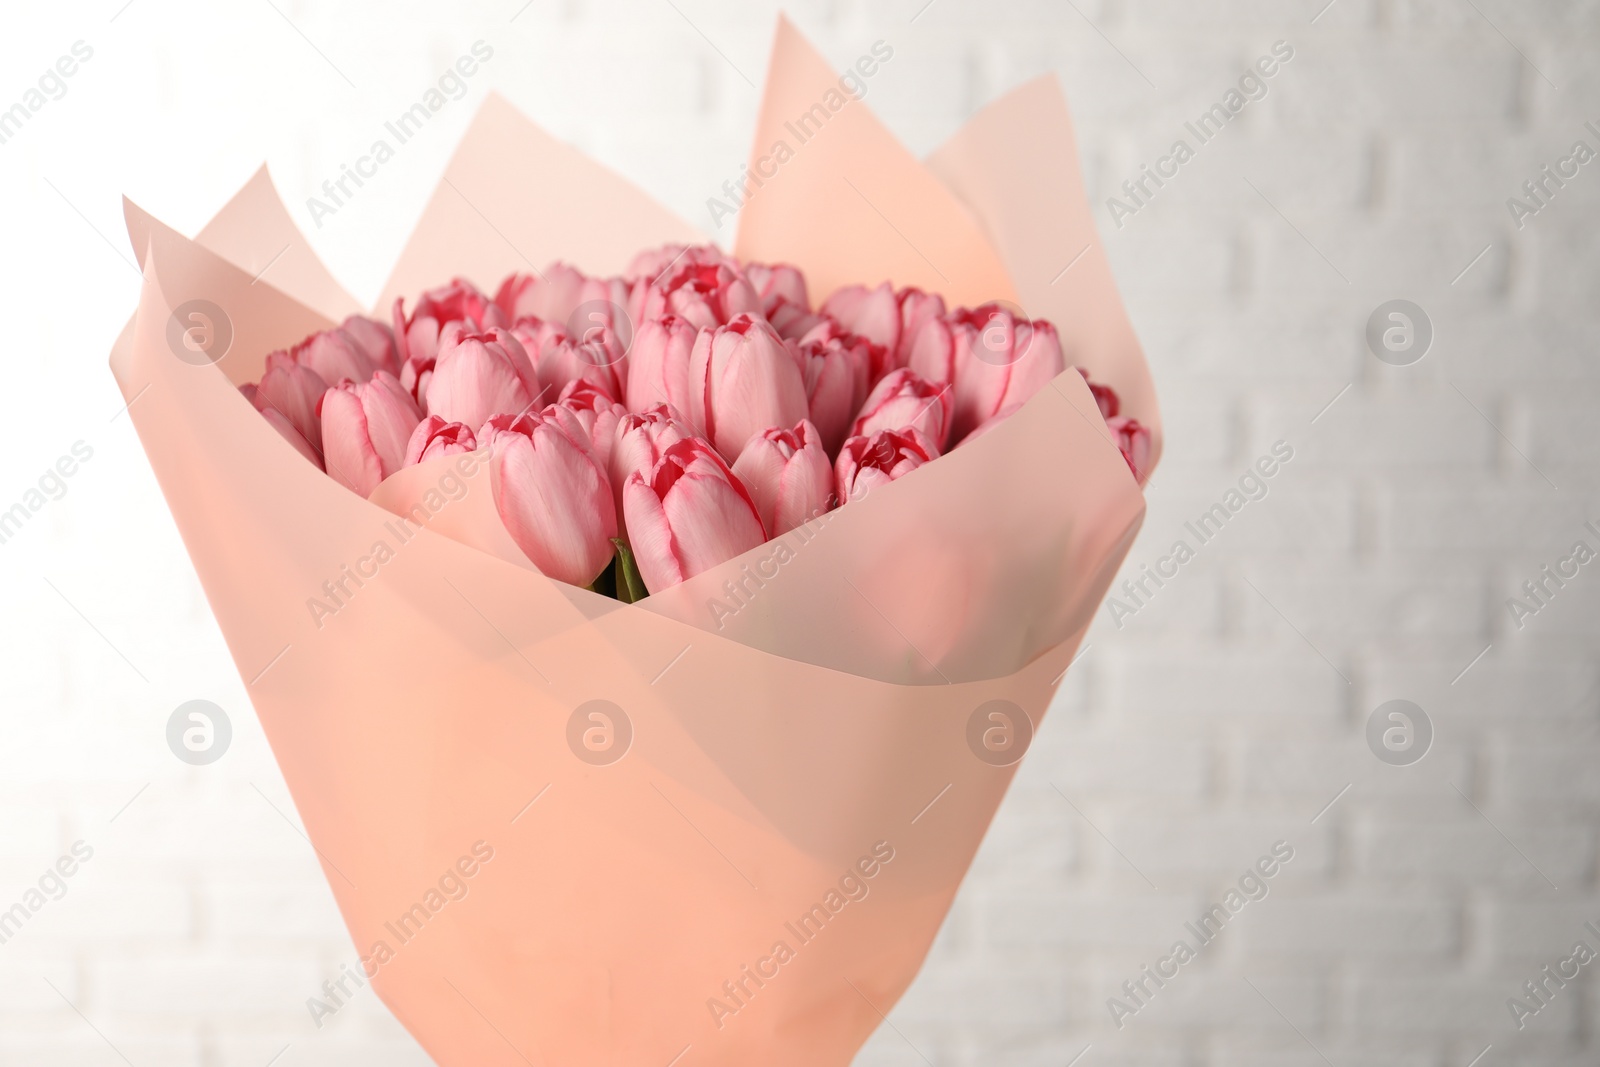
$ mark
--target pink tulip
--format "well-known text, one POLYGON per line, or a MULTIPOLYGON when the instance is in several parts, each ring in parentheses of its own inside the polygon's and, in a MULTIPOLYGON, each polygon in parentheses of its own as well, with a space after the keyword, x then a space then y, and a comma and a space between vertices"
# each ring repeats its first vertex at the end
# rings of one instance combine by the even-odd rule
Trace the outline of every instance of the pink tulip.
POLYGON ((808 416, 804 383, 797 361, 768 323, 749 315, 739 315, 726 326, 701 330, 694 344, 690 361, 688 409, 690 420, 725 458, 737 458, 747 441, 771 426, 790 426, 808 416))
POLYGON ((926 380, 943 383, 953 382, 955 375, 955 333, 946 316, 927 320, 919 330, 909 349, 905 365, 926 380))
POLYGON ((1120 400, 1115 391, 1110 387, 1093 381, 1086 370, 1079 366, 1077 369, 1084 379, 1096 402, 1103 419, 1110 419, 1118 415, 1120 408, 1120 400))
POLYGON ((669 445, 649 475, 634 472, 624 486, 625 519, 634 556, 647 589, 656 594, 765 542, 765 530, 749 491, 712 447, 699 438, 688 438, 669 445))
POLYGON ((614 429, 615 438, 609 454, 609 471, 619 515, 625 517, 623 506, 623 488, 631 475, 638 472, 648 478, 667 447, 679 441, 695 436, 694 432, 679 412, 665 404, 658 404, 640 412, 625 414, 618 421, 614 429))
POLYGON ((682 318, 697 328, 708 329, 727 324, 740 315, 761 315, 761 302, 748 280, 729 264, 679 264, 660 281, 642 284, 632 310, 634 320, 640 322, 672 315, 682 318))
POLYGON ((458 277, 448 285, 427 291, 419 300, 416 310, 408 317, 405 312, 403 298, 397 298, 393 311, 394 337, 401 364, 400 381, 420 406, 425 405, 430 380, 436 364, 443 329, 451 323, 460 323, 470 333, 509 326, 510 319, 469 282, 458 277))
POLYGON ((590 586, 612 561, 614 549, 610 539, 617 535, 617 520, 611 489, 604 472, 588 448, 575 441, 550 409, 540 413, 495 416, 479 433, 479 441, 492 449, 499 514, 512 538, 530 561, 546 576, 578 586, 590 586))
POLYGON ((378 369, 393 370, 372 358, 356 336, 340 326, 309 336, 291 348, 288 354, 295 362, 313 371, 324 381, 331 385, 347 380, 365 382, 378 369))
POLYGON ((937 294, 928 294, 914 287, 909 287, 900 291, 897 297, 900 309, 901 323, 899 344, 893 361, 896 366, 904 366, 908 364, 911 352, 922 329, 929 322, 943 317, 946 313, 946 306, 942 297, 937 294))
POLYGON ((379 483, 404 465, 410 438, 422 417, 411 397, 394 376, 385 371, 377 371, 369 381, 362 383, 346 381, 329 389, 322 397, 320 408, 324 456, 328 473, 342 484, 366 498, 379 483))
MULTIPOLYGON (((900 305, 891 286, 884 282, 872 290, 859 285, 842 288, 833 293, 823 305, 822 312, 833 319, 845 330, 864 337, 882 349, 891 358, 899 349, 902 321, 900 305)), ((885 365, 882 369, 875 367, 875 376, 879 377, 893 367, 885 365)))
POLYGON ((592 452, 603 470, 609 471, 610 457, 615 444, 618 422, 629 412, 607 393, 588 381, 579 380, 569 383, 560 393, 557 406, 573 413, 587 434, 592 452))
POLYGON ((803 420, 792 429, 772 428, 751 439, 732 467, 732 471, 746 486, 769 537, 779 536, 830 510, 834 490, 833 468, 816 428, 809 420, 803 420))
POLYGON ((870 436, 880 430, 914 428, 923 432, 939 448, 944 449, 953 416, 954 402, 952 387, 947 383, 935 383, 922 378, 906 367, 894 371, 878 382, 867 398, 850 430, 850 436, 870 436))
POLYGON ((1149 467, 1152 444, 1150 432, 1134 418, 1122 416, 1113 416, 1107 420, 1107 425, 1125 461, 1137 480, 1142 480, 1149 467))
POLYGON ((471 331, 465 323, 457 322, 447 325, 439 337, 439 353, 426 394, 426 410, 447 420, 477 427, 495 414, 519 414, 531 407, 538 392, 533 367, 522 345, 509 331, 497 328, 481 333, 471 331))
POLYGON ((635 300, 634 290, 640 288, 619 278, 588 279, 581 293, 582 301, 567 321, 567 332, 580 342, 602 345, 610 351, 608 364, 616 367, 619 380, 625 380, 627 363, 625 357, 632 345, 639 319, 635 318, 632 306, 635 300))
POLYGON ((436 415, 429 415, 416 426, 408 440, 402 466, 411 466, 437 456, 458 454, 475 451, 477 447, 476 437, 470 427, 461 422, 448 422, 436 415))
POLYGON ((858 407, 870 389, 889 369, 887 352, 884 348, 866 337, 849 331, 830 318, 824 318, 800 338, 799 345, 804 346, 816 343, 848 349, 852 353, 851 364, 857 372, 857 388, 856 403, 858 407))
MULTIPOLYGON (((1048 321, 1014 318, 1009 311, 991 304, 970 311, 963 309, 947 316, 953 347, 955 410, 951 439, 957 441, 1008 405, 1024 402, 1064 369, 1065 361, 1055 329, 1048 321)), ((935 331, 925 329, 918 345, 927 338, 935 331)))
POLYGON ((665 402, 683 412, 688 409, 690 358, 698 331, 686 321, 675 316, 646 321, 638 330, 628 357, 629 364, 625 398, 627 409, 638 412, 665 402))
POLYGON ((537 378, 541 390, 548 394, 558 394, 569 385, 581 382, 590 383, 616 401, 624 396, 624 365, 620 343, 605 328, 595 328, 589 335, 597 340, 580 340, 565 333, 547 333, 536 362, 537 378))
POLYGON ((531 316, 518 318, 511 328, 512 334, 523 346, 536 371, 545 349, 556 341, 566 337, 565 329, 559 324, 550 322, 531 316))
POLYGON ((760 301, 762 313, 770 321, 775 310, 782 306, 796 308, 805 312, 810 312, 810 302, 804 275, 795 267, 785 264, 768 264, 748 263, 743 268, 745 276, 760 301))
POLYGON ((401 365, 391 325, 359 315, 351 315, 341 323, 339 329, 345 332, 371 363, 374 369, 384 369, 397 376, 401 365))
POLYGON ((322 459, 300 431, 279 411, 269 406, 265 406, 254 383, 241 386, 240 391, 272 427, 301 454, 321 471, 323 468, 322 459))
POLYGON ((713 245, 707 244, 691 246, 668 244, 660 248, 638 253, 631 261, 623 273, 624 279, 631 282, 642 280, 650 284, 658 280, 662 274, 684 264, 705 265, 734 264, 728 257, 713 245))
POLYGON ((565 327, 570 316, 581 302, 586 276, 565 263, 554 262, 539 274, 512 274, 505 279, 496 294, 494 302, 510 323, 525 317, 533 317, 565 327))
POLYGON ((257 387, 254 403, 258 410, 275 409, 319 454, 323 448, 320 421, 317 412, 320 399, 328 387, 326 381, 312 369, 294 360, 287 352, 279 351, 268 354, 265 371, 257 387))
POLYGON ((826 320, 824 316, 801 308, 785 301, 781 301, 767 313, 768 321, 783 339, 797 341, 826 320))
POLYGON ((836 492, 840 503, 861 498, 880 486, 893 481, 938 457, 940 453, 932 441, 918 429, 881 430, 870 437, 851 437, 843 446, 835 466, 836 492))
POLYGON ((865 397, 868 359, 863 350, 836 342, 813 341, 793 344, 792 349, 801 367, 811 420, 817 428, 824 448, 830 456, 835 455, 848 434, 852 418, 865 397))

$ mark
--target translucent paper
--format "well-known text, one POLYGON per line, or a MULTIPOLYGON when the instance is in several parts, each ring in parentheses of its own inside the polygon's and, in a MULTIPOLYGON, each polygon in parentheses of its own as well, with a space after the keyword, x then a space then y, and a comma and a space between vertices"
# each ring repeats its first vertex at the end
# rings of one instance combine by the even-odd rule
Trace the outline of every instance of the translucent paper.
MULTIPOLYGON (((364 501, 304 461, 236 390, 259 376, 265 356, 356 309, 310 252, 261 173, 191 242, 128 204, 128 226, 146 275, 139 308, 111 354, 113 371, 376 992, 442 1067, 657 1064, 846 1065, 914 977, 1008 783, 1143 515, 1143 499, 1076 371, 1064 374, 997 429, 893 484, 677 587, 630 606, 546 579, 524 560, 496 520, 488 465, 451 456, 398 473, 364 501), (212 363, 181 340, 197 309, 228 327, 227 352, 212 363)), ((911 158, 858 102, 844 107, 744 209, 737 253, 802 266, 819 297, 838 284, 916 284, 968 305, 999 297, 1056 321, 1070 357, 1113 385, 1160 442, 1150 379, 1101 255, 1078 178, 1067 112, 1052 82, 1035 82, 993 106, 924 166, 911 158), (1086 241, 1091 251, 1050 285, 1086 241)), ((696 234, 625 182, 557 143, 491 97, 463 141, 378 306, 459 274, 490 287, 506 273, 561 257, 590 272, 616 271, 633 251, 696 234)), ((779 29, 756 151, 799 101, 816 102, 838 78, 785 23, 779 29)))

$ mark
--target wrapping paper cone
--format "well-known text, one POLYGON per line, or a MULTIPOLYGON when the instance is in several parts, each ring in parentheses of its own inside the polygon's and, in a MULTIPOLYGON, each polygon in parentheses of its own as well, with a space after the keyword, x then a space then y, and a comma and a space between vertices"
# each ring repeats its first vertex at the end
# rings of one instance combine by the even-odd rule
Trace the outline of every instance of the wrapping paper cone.
MULTIPOLYGON (((307 251, 262 173, 192 242, 127 204, 128 227, 146 276, 137 312, 114 347, 111 366, 373 987, 442 1067, 657 1064, 822 1067, 847 1064, 915 976, 1007 785, 1143 516, 1143 499, 1075 371, 1062 376, 991 433, 833 513, 634 606, 545 579, 523 559, 496 520, 491 467, 476 453, 402 470, 363 500, 302 460, 235 388, 259 375, 265 353, 333 323, 351 301, 307 251)), ((828 283, 927 280, 879 235, 829 231, 842 173, 834 132, 905 231, 954 258, 940 267, 956 300, 1016 293, 1009 274, 1043 253, 1014 228, 1013 188, 953 144, 939 156, 957 191, 939 184, 855 104, 750 205, 739 247, 796 263, 828 283), (805 243, 785 253, 783 215, 801 206, 823 212, 805 243)), ((488 284, 530 256, 565 258, 590 271, 616 267, 623 251, 691 233, 658 207, 490 99, 461 145, 383 299, 459 273, 488 284)), ((1059 328, 1096 370, 1144 381, 1141 357, 1099 260, 1059 328)), ((763 123, 811 91, 821 63, 785 23, 780 29, 763 123)), ((1047 144, 1072 164, 1064 111, 1039 86, 978 130, 1016 130, 1036 110, 1047 144)), ((1066 232, 1086 224, 1086 204, 1034 204, 1066 232)))

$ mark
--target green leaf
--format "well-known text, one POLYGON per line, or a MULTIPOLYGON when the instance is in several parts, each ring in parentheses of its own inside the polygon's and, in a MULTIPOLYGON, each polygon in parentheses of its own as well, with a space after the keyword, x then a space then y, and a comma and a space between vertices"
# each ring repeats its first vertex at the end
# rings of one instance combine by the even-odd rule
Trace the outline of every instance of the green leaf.
POLYGON ((645 598, 649 593, 638 570, 636 562, 630 548, 622 538, 611 538, 616 554, 616 594, 618 599, 625 603, 633 603, 645 598))

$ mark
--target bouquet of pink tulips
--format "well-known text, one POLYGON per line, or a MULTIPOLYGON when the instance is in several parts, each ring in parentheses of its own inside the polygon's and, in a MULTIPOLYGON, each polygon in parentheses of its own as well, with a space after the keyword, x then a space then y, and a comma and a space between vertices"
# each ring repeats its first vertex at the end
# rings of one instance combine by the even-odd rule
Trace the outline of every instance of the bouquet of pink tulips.
MULTIPOLYGON (((497 512, 518 548, 544 575, 628 600, 677 584, 919 468, 1009 416, 1066 366, 1056 328, 994 304, 949 310, 941 296, 914 288, 847 286, 813 309, 804 275, 793 266, 741 263, 710 245, 668 246, 639 254, 620 277, 588 277, 565 263, 504 279, 493 300, 463 278, 424 293, 409 313, 402 297, 393 306, 393 327, 358 315, 269 356, 260 382, 242 387, 262 415, 310 461, 365 498, 394 473, 434 457, 486 449, 494 464, 497 512)), ((1084 374, 1107 426, 1136 478, 1148 463, 1151 435, 1136 419, 1120 416, 1117 394, 1084 374)))
POLYGON ((355 301, 310 250, 263 169, 192 239, 128 203, 128 230, 145 276, 137 309, 112 349, 112 369, 361 961, 306 1004, 317 1024, 366 982, 441 1067, 620 1064, 845 1067, 915 977, 995 812, 1137 531, 1163 439, 1155 386, 1090 218, 1065 102, 1050 78, 1019 86, 924 161, 911 156, 858 100, 889 47, 875 47, 841 76, 780 20, 731 254, 697 243, 699 231, 491 96, 478 112, 373 306, 355 301))

